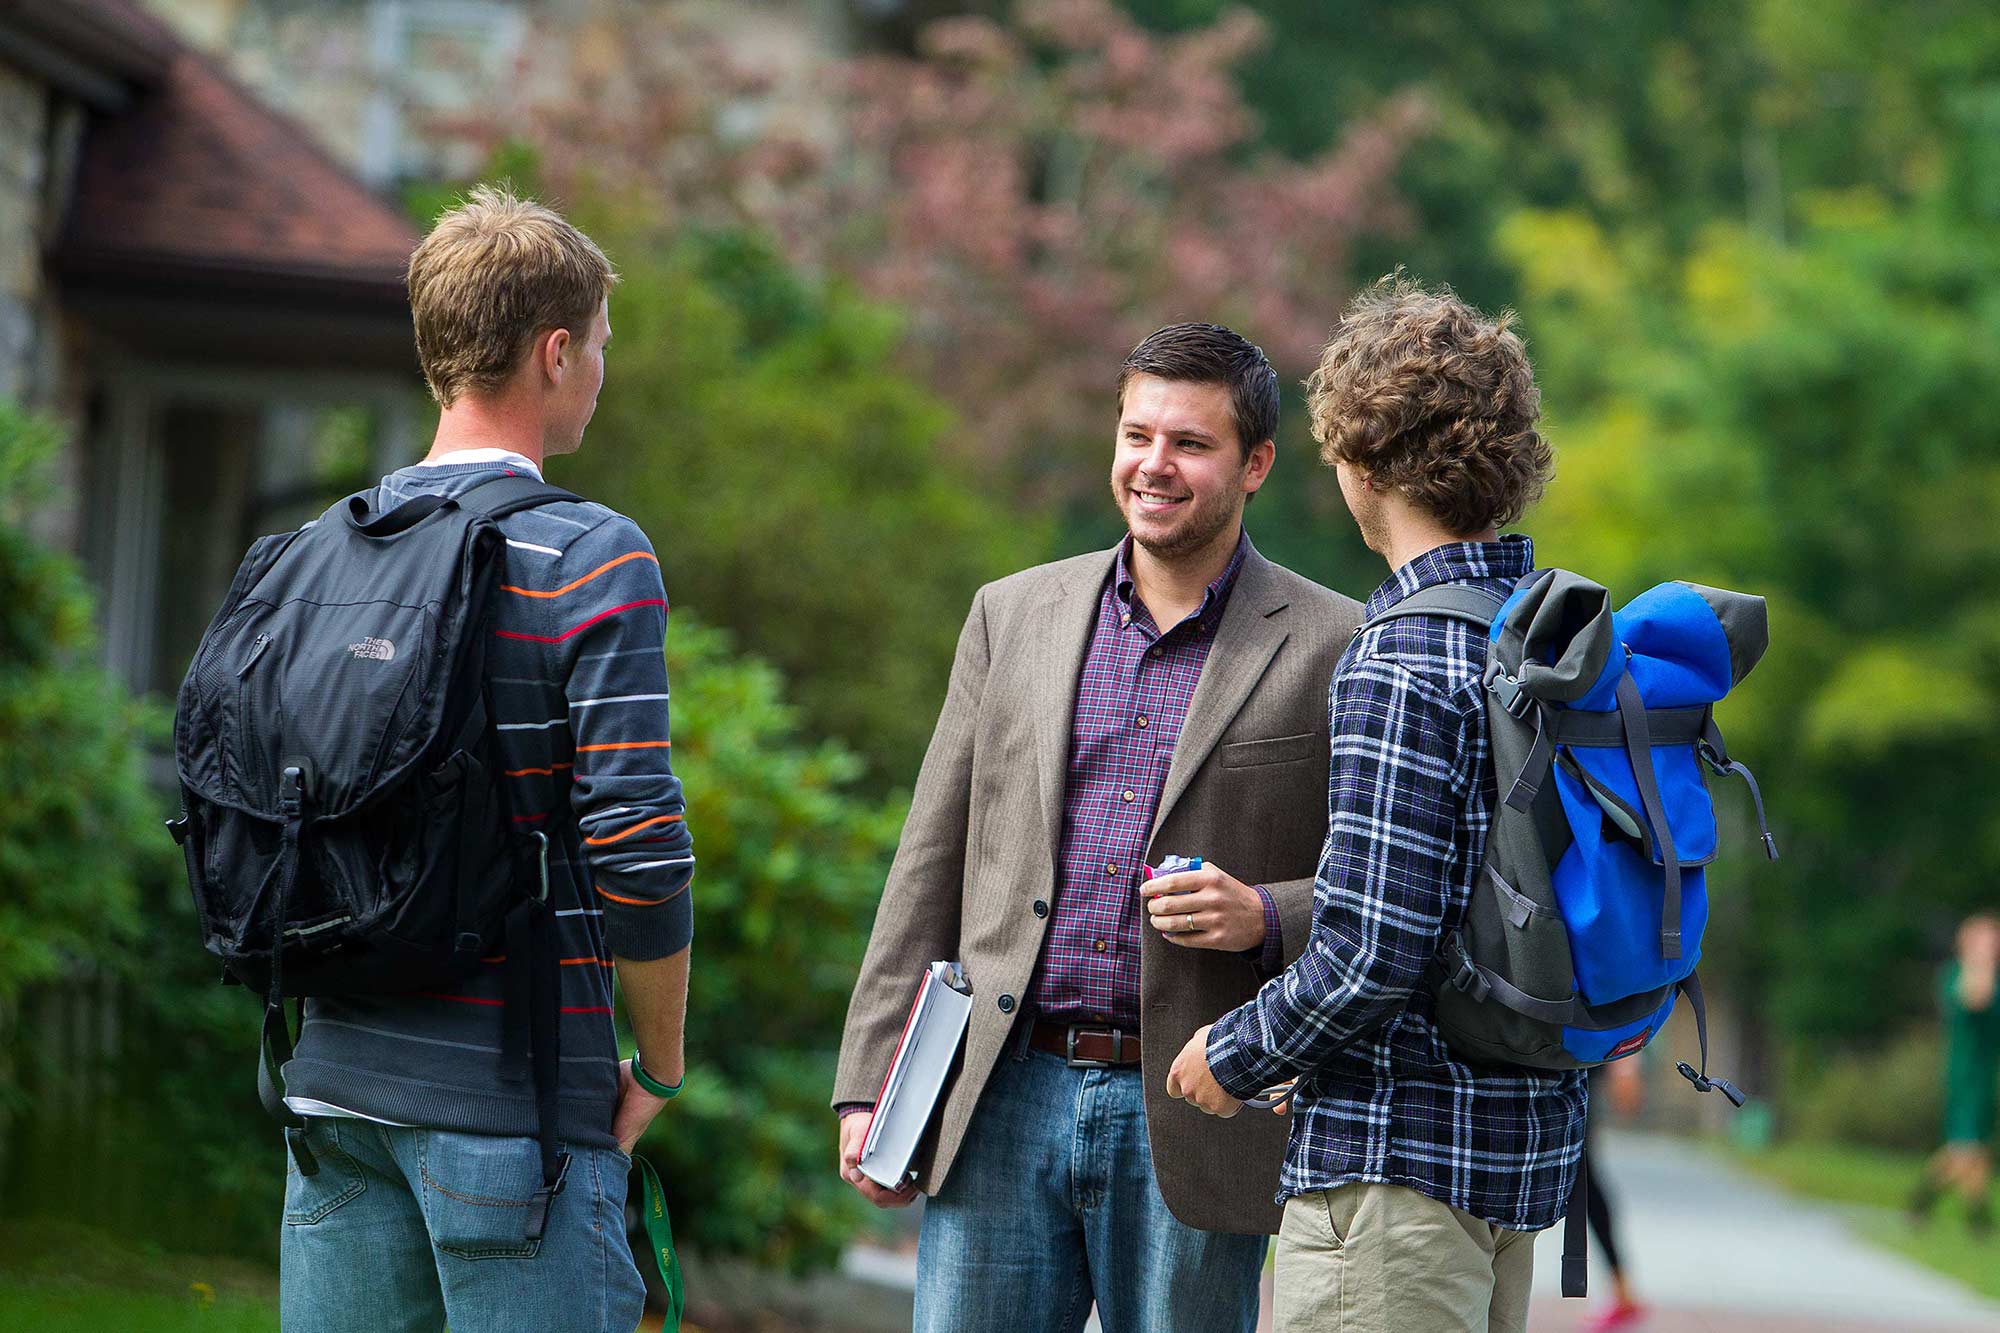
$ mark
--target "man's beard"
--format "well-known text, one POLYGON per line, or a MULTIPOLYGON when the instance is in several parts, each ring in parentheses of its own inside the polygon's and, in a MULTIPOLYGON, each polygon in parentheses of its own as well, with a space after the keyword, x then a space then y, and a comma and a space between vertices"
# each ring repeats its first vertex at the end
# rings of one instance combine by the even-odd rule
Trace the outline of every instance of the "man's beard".
MULTIPOLYGON (((1187 557, 1205 549, 1238 517, 1223 497, 1219 497, 1207 508, 1199 499, 1191 497, 1187 503, 1191 512, 1163 539, 1150 540, 1141 535, 1137 527, 1127 521, 1135 542, 1160 559, 1170 561, 1187 557)), ((1135 482, 1124 494, 1130 502, 1137 503, 1136 491, 1151 489, 1135 482)))

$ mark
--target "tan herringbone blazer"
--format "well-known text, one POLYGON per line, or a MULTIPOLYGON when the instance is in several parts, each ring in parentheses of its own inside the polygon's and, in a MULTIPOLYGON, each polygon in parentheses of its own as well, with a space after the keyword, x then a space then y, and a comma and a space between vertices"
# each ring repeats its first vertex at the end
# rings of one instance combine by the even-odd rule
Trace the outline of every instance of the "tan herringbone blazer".
MULTIPOLYGON (((847 1016, 832 1102, 872 1102, 879 1092, 922 968, 935 959, 962 960, 975 995, 963 1061, 946 1093, 933 1143, 919 1163, 919 1185, 933 1194, 946 1179, 980 1095, 1024 1004, 1048 920, 1033 905, 1053 901, 1075 695, 1101 595, 1116 560, 1113 549, 1030 569, 988 585, 975 596, 847 1016)), ((1147 860, 1198 854, 1245 882, 1265 884, 1279 909, 1286 961, 1300 954, 1309 931, 1314 876, 1326 829, 1328 763, 1327 692, 1335 663, 1360 621, 1360 605, 1269 562, 1252 550, 1238 576, 1181 732, 1157 810, 1147 860)), ((1149 1138, 1161 1193, 1176 1217, 1203 1230, 1275 1233, 1282 1211, 1273 1203, 1288 1123, 1266 1112, 1244 1111, 1230 1121, 1217 1120, 1165 1095, 1167 1069, 1192 1032, 1253 996, 1260 981, 1243 956, 1173 946, 1147 927, 1141 945, 1142 1060, 1149 1138)))

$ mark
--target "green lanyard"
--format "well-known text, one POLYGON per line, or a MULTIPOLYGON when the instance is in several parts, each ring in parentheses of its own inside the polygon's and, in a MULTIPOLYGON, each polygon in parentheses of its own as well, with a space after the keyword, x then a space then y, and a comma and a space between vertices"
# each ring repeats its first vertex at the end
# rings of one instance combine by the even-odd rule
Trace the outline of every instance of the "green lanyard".
POLYGON ((640 1173, 643 1192, 643 1221, 667 1296, 668 1308, 663 1328, 665 1333, 678 1333, 685 1308, 684 1280, 674 1243, 665 1198, 657 1173, 648 1159, 635 1155, 634 1161, 640 1173))

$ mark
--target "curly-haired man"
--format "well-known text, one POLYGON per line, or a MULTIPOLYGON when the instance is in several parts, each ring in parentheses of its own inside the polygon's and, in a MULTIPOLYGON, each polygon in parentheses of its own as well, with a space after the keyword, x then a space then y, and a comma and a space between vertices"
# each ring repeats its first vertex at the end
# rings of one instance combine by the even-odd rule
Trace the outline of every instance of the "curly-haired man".
MULTIPOLYGON (((1563 1213, 1582 1143, 1586 1097, 1582 1073, 1470 1065, 1452 1056, 1436 1027, 1424 970, 1464 912, 1494 806, 1481 680, 1486 646, 1473 625, 1424 613, 1366 625, 1338 662, 1331 686, 1330 828, 1318 869, 1312 927, 1303 955, 1248 1002, 1190 1038, 1170 1073, 1169 1092, 1224 1117, 1264 1088, 1297 1077, 1281 1196, 1287 1201, 1277 1249, 1277 1327, 1399 1333, 1525 1329, 1534 1235, 1563 1213)), ((1504 594, 1533 566, 1529 538, 1497 534, 1538 497, 1551 471, 1551 451, 1536 430, 1539 397, 1524 348, 1506 316, 1491 320, 1452 296, 1393 279, 1366 291, 1349 307, 1307 385, 1313 430, 1365 541, 1394 571, 1367 601, 1371 620, 1423 588, 1455 582, 1504 594)))

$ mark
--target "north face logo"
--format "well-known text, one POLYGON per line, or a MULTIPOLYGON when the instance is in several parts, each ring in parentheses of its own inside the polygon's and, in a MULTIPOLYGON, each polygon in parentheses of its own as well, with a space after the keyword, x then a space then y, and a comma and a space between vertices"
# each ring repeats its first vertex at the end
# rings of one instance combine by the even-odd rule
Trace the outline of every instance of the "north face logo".
POLYGON ((387 662, 393 660, 396 650, 392 641, 382 638, 366 637, 360 641, 349 645, 348 650, 354 658, 387 662))

